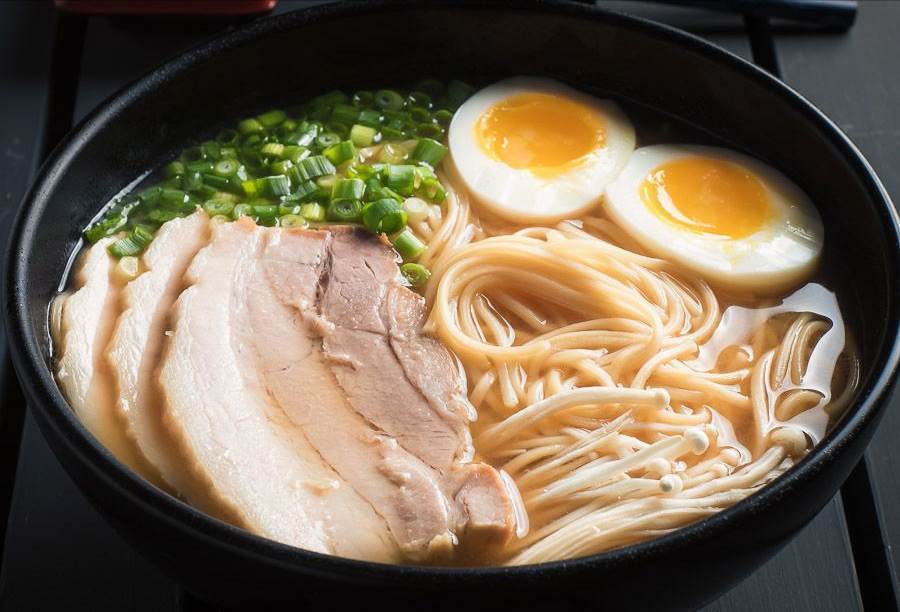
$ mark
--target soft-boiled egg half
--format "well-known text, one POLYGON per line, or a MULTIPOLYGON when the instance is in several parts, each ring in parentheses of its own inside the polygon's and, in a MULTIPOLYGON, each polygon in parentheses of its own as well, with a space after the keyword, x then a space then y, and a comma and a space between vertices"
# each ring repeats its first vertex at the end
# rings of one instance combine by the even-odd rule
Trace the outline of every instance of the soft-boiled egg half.
POLYGON ((475 93, 456 111, 449 130, 449 145, 452 158, 466 187, 480 203, 498 216, 517 223, 545 223, 579 216, 598 203, 606 186, 623 168, 635 145, 634 127, 614 102, 597 99, 550 79, 519 77, 498 82, 475 93))
POLYGON ((727 149, 699 146, 655 145, 637 149, 617 179, 608 186, 606 193, 606 209, 610 217, 652 254, 673 260, 718 285, 763 294, 777 292, 798 284, 814 271, 823 246, 823 223, 813 204, 803 191, 779 171, 755 159, 727 149))

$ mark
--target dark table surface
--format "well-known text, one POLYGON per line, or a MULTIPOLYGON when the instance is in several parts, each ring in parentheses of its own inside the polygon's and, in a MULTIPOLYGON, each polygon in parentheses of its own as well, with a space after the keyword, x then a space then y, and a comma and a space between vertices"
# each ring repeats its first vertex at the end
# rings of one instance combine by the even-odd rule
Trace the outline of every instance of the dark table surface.
MULTIPOLYGON (((6 517, 0 573, 0 611, 109 610, 210 612, 209 607, 191 597, 127 546, 86 502, 57 462, 26 410, 7 359, 5 336, 0 330, 0 513, 6 517)), ((0 1, 0 243, 5 243, 10 220, 38 165, 62 136, 104 98, 157 64, 241 21, 217 19, 160 19, 59 16, 49 3, 0 1)), ((650 18, 696 33, 763 67, 784 79, 834 119, 866 155, 895 199, 900 191, 900 3, 872 0, 861 2, 856 25, 846 34, 830 33, 786 23, 630 1, 599 2, 607 8, 650 18)), ((882 424, 866 455, 841 491, 787 547, 737 587, 704 609, 712 611, 795 611, 898 610, 900 547, 900 444, 900 397, 895 393, 882 424)), ((281 1, 276 12, 300 9, 315 2, 281 1)))

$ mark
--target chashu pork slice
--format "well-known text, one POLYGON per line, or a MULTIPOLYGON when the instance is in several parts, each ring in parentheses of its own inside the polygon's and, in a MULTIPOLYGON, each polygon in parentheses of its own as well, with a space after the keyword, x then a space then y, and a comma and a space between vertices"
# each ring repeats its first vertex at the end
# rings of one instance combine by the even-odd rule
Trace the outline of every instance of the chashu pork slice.
POLYGON ((452 551, 456 516, 454 505, 446 496, 439 474, 356 411, 336 379, 333 367, 335 362, 355 368, 341 356, 330 355, 322 349, 321 333, 328 333, 329 324, 317 313, 318 288, 331 265, 332 234, 325 231, 289 230, 266 230, 266 245, 260 253, 252 283, 246 287, 246 339, 248 347, 254 347, 267 390, 294 423, 300 426, 322 457, 383 516, 394 538, 407 556, 418 560, 452 551))
POLYGON ((458 535, 468 531, 467 538, 496 543, 508 541, 514 527, 513 507, 506 488, 496 469, 483 463, 471 462, 472 446, 468 423, 474 416, 474 410, 467 400, 464 381, 452 356, 438 341, 422 332, 426 311, 424 299, 401 284, 395 254, 391 248, 358 230, 334 227, 331 245, 331 268, 321 302, 321 313, 324 320, 323 347, 342 390, 357 411, 437 472, 446 494, 454 500, 455 530, 458 535))
POLYGON ((157 481, 155 475, 125 433, 125 424, 116 410, 112 380, 105 357, 105 350, 119 312, 119 299, 124 282, 118 279, 114 273, 116 261, 106 250, 117 238, 109 237, 100 240, 82 254, 74 278, 74 292, 58 295, 52 309, 58 315, 52 318, 51 324, 57 358, 56 363, 56 377, 62 392, 80 420, 95 437, 122 462, 149 479, 157 481))
POLYGON ((471 414, 461 374, 449 352, 433 338, 421 334, 425 310, 424 299, 402 285, 393 250, 371 235, 345 227, 332 227, 329 231, 269 230, 258 295, 266 294, 251 311, 262 358, 269 391, 294 421, 302 425, 313 445, 386 519, 403 550, 412 558, 449 555, 460 537, 495 544, 506 542, 514 526, 512 504, 498 472, 486 464, 469 462, 472 454, 468 423, 471 414), (270 322, 277 319, 285 324, 276 328, 270 322))
POLYGON ((118 320, 107 351, 107 358, 116 391, 116 407, 125 423, 127 434, 136 444, 143 457, 156 469, 169 489, 184 496, 189 502, 212 514, 219 511, 205 495, 206 490, 190 481, 191 473, 183 468, 183 460, 176 452, 162 424, 155 372, 165 339, 170 309, 183 288, 183 277, 192 259, 209 240, 209 217, 200 210, 189 216, 169 221, 162 226, 141 258, 144 272, 125 286, 121 298, 123 311, 118 320))
MULTIPOLYGON (((290 419, 267 391, 261 356, 290 340, 276 337, 276 346, 268 347, 255 334, 264 332, 267 325, 280 326, 281 311, 255 312, 254 295, 268 283, 259 276, 259 257, 265 248, 267 231, 244 219, 215 227, 212 243, 197 254, 186 275, 189 286, 182 292, 173 309, 172 334, 168 339, 159 373, 164 425, 180 448, 195 479, 205 483, 219 506, 228 510, 226 519, 269 538, 311 550, 361 559, 390 562, 399 560, 398 548, 385 523, 369 503, 332 468, 309 442, 301 426, 290 419), (256 321, 259 316, 272 317, 266 321, 256 321)), ((305 393, 315 393, 314 382, 302 377, 305 393)))

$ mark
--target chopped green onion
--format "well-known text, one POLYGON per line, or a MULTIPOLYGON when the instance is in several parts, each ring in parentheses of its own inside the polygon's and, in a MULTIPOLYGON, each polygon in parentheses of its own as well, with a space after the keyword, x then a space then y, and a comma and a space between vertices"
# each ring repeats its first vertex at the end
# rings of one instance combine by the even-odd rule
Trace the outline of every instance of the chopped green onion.
POLYGON ((296 145, 303 146, 308 146, 313 143, 319 134, 320 130, 319 126, 316 124, 307 124, 305 127, 301 124, 302 131, 296 139, 292 140, 296 145))
POLYGON ((403 209, 407 215, 409 223, 418 223, 427 219, 430 211, 429 206, 424 200, 414 197, 409 197, 403 203, 403 209))
POLYGON ((332 110, 330 120, 333 122, 339 123, 347 125, 351 125, 356 122, 360 112, 360 109, 354 106, 343 104, 337 104, 332 110))
POLYGON ((359 179, 341 179, 336 181, 333 187, 331 196, 333 200, 341 200, 345 199, 358 200, 362 199, 366 189, 365 181, 359 179))
POLYGON ((349 135, 349 126, 343 123, 335 122, 329 122, 327 126, 330 131, 338 135, 341 140, 346 139, 349 135))
POLYGON ((276 174, 287 174, 290 169, 293 165, 291 161, 287 160, 279 160, 270 164, 271 171, 276 174))
POLYGON ((412 195, 415 187, 416 171, 415 166, 409 165, 394 165, 392 164, 385 167, 385 183, 387 187, 404 196, 408 196, 412 195))
POLYGON ((279 219, 279 225, 286 228, 295 227, 299 227, 304 228, 308 226, 308 220, 299 214, 287 214, 281 216, 279 219))
POLYGON ((407 228, 393 237, 392 242, 394 247, 400 255, 406 261, 413 260, 419 257, 425 249, 425 245, 407 228))
POLYGON ((355 147, 351 141, 347 140, 348 141, 342 141, 324 150, 323 154, 336 166, 344 162, 356 158, 356 151, 355 147))
POLYGON ((299 214, 311 222, 322 222, 326 220, 326 209, 321 204, 315 203, 308 203, 302 205, 300 208, 299 214))
POLYGON ((253 211, 253 207, 248 204, 239 204, 234 206, 232 210, 231 217, 234 221, 244 216, 250 216, 253 211))
POLYGON ((425 138, 437 138, 443 136, 443 128, 433 123, 419 123, 416 127, 415 133, 419 136, 425 138))
POLYGON ((318 177, 335 173, 335 167, 325 156, 317 155, 300 160, 291 170, 292 173, 297 175, 299 179, 305 181, 318 177))
POLYGON ((438 166, 448 151, 446 146, 430 138, 421 138, 418 142, 411 156, 412 160, 419 162, 424 162, 434 169, 438 166))
POLYGON ((401 110, 404 106, 404 101, 402 96, 394 90, 378 90, 374 96, 374 102, 376 106, 386 110, 401 110))
POLYGON ((223 215, 230 215, 235 206, 234 203, 226 200, 216 199, 212 199, 205 202, 202 206, 203 210, 210 216, 223 215))
POLYGON ((190 196, 184 191, 176 189, 163 189, 160 195, 160 201, 162 205, 179 210, 184 208, 190 202, 190 196))
POLYGON ((155 209, 148 214, 149 219, 159 224, 162 224, 169 221, 184 216, 180 212, 162 209, 155 209))
POLYGON ((340 136, 332 132, 326 132, 319 135, 316 139, 316 143, 320 148, 324 149, 332 146, 340 142, 341 140, 340 136))
POLYGON ((281 216, 289 214, 299 214, 300 209, 300 205, 295 203, 289 202, 283 202, 278 205, 278 215, 281 216))
POLYGON ((305 147, 294 145, 285 146, 281 156, 283 159, 288 160, 295 164, 306 157, 310 154, 309 150, 305 147))
POLYGON ((365 109, 360 112, 356 121, 359 124, 370 127, 376 128, 380 126, 382 122, 382 116, 380 112, 372 109, 365 109))
POLYGON ((353 163, 347 169, 347 176, 351 178, 357 178, 368 179, 374 177, 377 171, 372 166, 359 163, 353 163))
POLYGON ((274 220, 278 214, 278 206, 271 204, 257 204, 252 206, 252 212, 254 216, 258 218, 258 220, 274 220))
POLYGON ((358 124, 352 126, 350 133, 350 140, 355 146, 362 147, 366 147, 371 146, 374 142, 376 131, 373 127, 358 124))
POLYGON ((434 113, 433 117, 437 122, 440 125, 445 128, 449 126, 453 116, 453 113, 445 109, 441 109, 434 113))
POLYGON ((368 106, 372 104, 374 100, 374 94, 370 91, 363 90, 355 93, 352 98, 352 103, 357 106, 368 106))
POLYGON ((237 159, 238 155, 236 148, 228 146, 220 148, 220 157, 230 159, 237 159))
POLYGON ((265 196, 271 196, 275 197, 289 195, 291 183, 289 178, 284 175, 275 175, 273 176, 263 177, 256 180, 256 191, 265 196))
POLYGON ((286 119, 286 114, 283 110, 275 109, 259 115, 256 118, 258 122, 266 128, 270 128, 279 124, 286 119))
POLYGON ((133 256, 140 253, 149 245, 153 238, 153 234, 141 226, 135 226, 126 236, 116 241, 108 247, 109 253, 115 257, 119 258, 127 256, 133 256))
POLYGON ((211 161, 201 160, 202 161, 197 161, 186 164, 186 170, 189 172, 212 172, 214 168, 215 164, 211 161))
POLYGON ((203 174, 202 176, 204 183, 217 189, 217 190, 234 191, 234 186, 230 179, 228 178, 212 174, 203 174))
POLYGON ((185 170, 185 165, 178 161, 174 161, 166 165, 164 172, 165 176, 169 178, 175 177, 184 174, 185 170))
POLYGON ((407 134, 404 130, 391 127, 385 127, 381 129, 382 136, 384 140, 402 140, 407 138, 407 134))
POLYGON ((434 203, 442 203, 446 197, 446 192, 439 180, 435 178, 423 178, 419 191, 427 198, 434 203))
POLYGON ((230 177, 236 174, 240 165, 238 161, 233 159, 221 159, 213 166, 213 171, 217 176, 224 177, 230 177))
POLYGON ((410 110, 410 115, 412 120, 417 123, 427 123, 431 122, 432 118, 431 113, 427 110, 423 108, 415 107, 410 110))
POLYGON ((314 196, 319 192, 319 188, 315 181, 311 180, 298 183, 296 189, 290 194, 282 198, 284 201, 297 202, 303 201, 314 196))
POLYGON ((412 107, 416 107, 428 110, 432 107, 432 100, 430 95, 422 91, 411 91, 407 97, 407 102, 412 107))
POLYGON ((328 220, 338 222, 357 222, 361 219, 362 205, 358 200, 341 200, 332 202, 328 207, 327 212, 327 216, 328 220))
POLYGON ((362 217, 363 223, 367 230, 373 233, 392 233, 400 231, 407 224, 407 215, 400 205, 396 200, 389 198, 383 198, 369 204, 364 208, 362 217))
POLYGON ((200 172, 191 172, 181 177, 181 182, 180 187, 187 191, 197 191, 203 187, 203 179, 200 172))
POLYGON ((241 185, 246 195, 250 196, 254 196, 258 191, 258 187, 256 181, 250 179, 242 181, 241 185))
POLYGON ((248 118, 239 122, 238 129, 243 135, 264 131, 264 126, 256 118, 248 118))
POLYGON ((260 150, 261 155, 280 157, 283 153, 285 149, 285 145, 278 143, 273 142, 269 142, 264 145, 260 150))
POLYGON ((335 174, 332 174, 319 177, 315 181, 321 191, 330 193, 339 177, 335 174))
POLYGON ((208 141, 201 144, 200 146, 204 156, 209 159, 218 159, 220 156, 220 146, 218 142, 212 141, 208 141))
POLYGON ((423 285, 431 276, 431 272, 425 267, 417 263, 406 263, 400 266, 400 270, 405 279, 414 287, 423 285))
POLYGON ((104 219, 96 223, 87 229, 84 233, 87 240, 93 244, 102 238, 116 233, 126 225, 127 221, 127 216, 116 215, 104 219))

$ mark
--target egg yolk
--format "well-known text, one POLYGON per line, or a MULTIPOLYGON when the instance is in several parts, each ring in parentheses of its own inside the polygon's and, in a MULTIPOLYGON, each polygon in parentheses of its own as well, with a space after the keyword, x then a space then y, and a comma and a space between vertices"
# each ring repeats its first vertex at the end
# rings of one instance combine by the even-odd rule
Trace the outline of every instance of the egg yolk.
POLYGON ((741 166, 721 160, 707 157, 693 157, 666 162, 649 173, 640 186, 640 196, 645 206, 659 218, 678 227, 692 231, 736 239, 751 235, 761 228, 769 215, 768 197, 762 181, 749 171, 741 166))
POLYGON ((539 93, 525 93, 510 97, 497 103, 481 114, 475 125, 476 140, 484 151, 492 158, 516 169, 527 169, 538 175, 551 175, 560 173, 575 166, 589 153, 604 145, 605 133, 602 119, 594 109, 558 95, 539 93))

